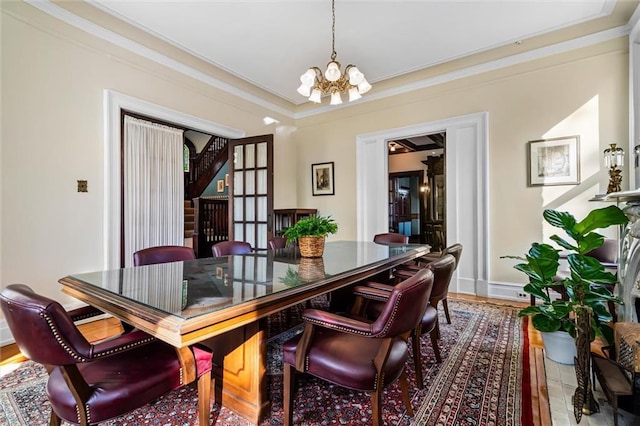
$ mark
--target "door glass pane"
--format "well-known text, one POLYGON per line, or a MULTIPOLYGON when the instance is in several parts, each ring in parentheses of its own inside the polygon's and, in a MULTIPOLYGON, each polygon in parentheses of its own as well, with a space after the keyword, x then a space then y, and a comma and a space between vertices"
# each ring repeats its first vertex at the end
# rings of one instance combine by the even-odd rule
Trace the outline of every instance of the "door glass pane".
POLYGON ((243 221, 244 219, 243 198, 241 197, 235 197, 233 198, 234 206, 233 205, 234 209, 233 215, 236 222, 243 221))
POLYGON ((245 168, 255 168, 255 144, 247 144, 249 145, 245 145, 245 168))
POLYGON ((256 205, 257 211, 257 220, 262 222, 266 222, 267 220, 267 197, 257 197, 257 207, 256 205))
POLYGON ((241 302, 243 299, 243 285, 242 281, 234 281, 233 284, 233 302, 236 303, 241 302))
POLYGON ((244 174, 241 172, 235 172, 233 175, 234 182, 233 193, 235 195, 243 195, 244 188, 243 183, 244 174))
POLYGON ((237 223, 235 224, 234 225, 234 240, 241 241, 245 241, 244 230, 243 223, 237 223))
POLYGON ((241 145, 234 147, 234 168, 237 169, 244 169, 244 165, 243 146, 241 145))
POLYGON ((245 241, 251 244, 251 246, 255 248, 256 247, 255 234, 255 225, 252 223, 246 223, 246 233, 244 241, 245 241))
POLYGON ((257 194, 264 195, 268 194, 267 193, 267 172, 266 168, 261 170, 257 170, 257 194))
POLYGON ((267 167, 267 143, 260 143, 258 144, 257 145, 257 167, 267 167))
POLYGON ((255 199, 252 197, 247 197, 249 198, 245 198, 246 220, 247 221, 255 221, 255 199))
POLYGON ((246 184, 245 193, 247 195, 251 195, 255 194, 255 170, 247 170, 245 173, 246 184))
POLYGON ((267 246, 267 225, 265 224, 257 224, 258 234, 257 238, 258 242, 257 247, 262 248, 266 248, 267 246))

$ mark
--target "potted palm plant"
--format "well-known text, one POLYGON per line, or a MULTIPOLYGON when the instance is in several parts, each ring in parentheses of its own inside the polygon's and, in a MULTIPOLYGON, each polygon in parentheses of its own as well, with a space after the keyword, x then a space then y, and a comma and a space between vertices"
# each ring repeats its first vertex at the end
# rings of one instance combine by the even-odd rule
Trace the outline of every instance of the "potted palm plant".
POLYGON ((324 244, 326 236, 330 234, 334 234, 338 231, 338 226, 330 216, 325 217, 319 215, 301 219, 292 226, 286 229, 283 234, 287 239, 287 245, 297 241, 300 251, 301 257, 321 257, 324 250, 324 244))
POLYGON ((549 238, 561 248, 556 248, 549 244, 534 242, 526 255, 522 257, 505 256, 523 261, 513 267, 526 274, 529 280, 523 290, 534 297, 537 303, 521 310, 519 316, 530 316, 533 327, 541 332, 547 357, 553 360, 556 353, 549 339, 558 334, 567 336, 575 349, 575 366, 578 383, 582 383, 582 396, 574 399, 574 407, 580 407, 579 412, 597 410, 597 405, 591 393, 589 378, 590 342, 599 337, 607 343, 613 342, 613 331, 609 324, 614 320, 608 308, 608 302, 621 303, 620 299, 611 293, 618 279, 615 275, 607 271, 599 261, 587 254, 603 244, 605 236, 593 231, 616 225, 625 225, 629 220, 616 205, 592 210, 583 220, 578 222, 570 213, 547 209, 543 213, 544 220, 551 225, 564 231, 569 239, 554 234, 549 238), (567 251, 568 273, 563 276, 558 276, 561 249, 567 251), (558 288, 567 296, 562 299, 554 298, 549 292, 558 288))

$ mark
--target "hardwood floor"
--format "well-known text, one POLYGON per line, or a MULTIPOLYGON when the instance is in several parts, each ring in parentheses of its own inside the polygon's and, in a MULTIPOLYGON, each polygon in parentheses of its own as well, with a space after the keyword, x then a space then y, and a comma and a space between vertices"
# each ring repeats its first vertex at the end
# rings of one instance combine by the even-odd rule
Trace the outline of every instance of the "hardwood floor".
MULTIPOLYGON (((542 348, 542 342, 539 332, 532 328, 529 322, 529 334, 530 352, 529 350, 532 407, 533 413, 533 424, 537 426, 544 426, 552 424, 546 380, 542 348)), ((121 322, 114 318, 109 318, 79 325, 80 330, 88 340, 93 341, 103 339, 122 331, 121 322)), ((14 363, 21 362, 27 359, 19 351, 14 343, 0 348, 0 367, 14 363)), ((470 301, 491 303, 522 308, 528 306, 528 302, 518 302, 449 293, 448 297, 470 301)))

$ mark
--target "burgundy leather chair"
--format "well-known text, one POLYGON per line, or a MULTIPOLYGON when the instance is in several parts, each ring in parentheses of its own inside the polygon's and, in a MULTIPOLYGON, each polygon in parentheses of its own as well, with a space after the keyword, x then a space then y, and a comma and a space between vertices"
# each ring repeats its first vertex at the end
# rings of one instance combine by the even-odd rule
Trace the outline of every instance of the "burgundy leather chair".
MULTIPOLYGON (((458 265, 460 260, 463 248, 462 244, 456 243, 444 249, 442 252, 430 253, 417 259, 417 265, 409 265, 405 264, 398 267, 394 273, 398 279, 405 279, 413 273, 430 262, 439 259, 448 255, 452 255, 455 260, 454 272, 458 265)), ((441 300, 445 314, 446 319, 448 324, 451 324, 450 314, 449 313, 447 299, 447 294, 445 293, 441 300)))
POLYGON ((212 353, 198 346, 187 348, 193 355, 195 363, 181 362, 177 349, 141 331, 137 330, 94 343, 88 342, 73 322, 85 318, 87 309, 67 312, 58 302, 36 294, 27 285, 15 284, 6 287, 0 293, 0 307, 18 347, 26 357, 45 366, 49 374, 46 392, 52 409, 50 424, 59 426, 61 419, 73 424, 89 425, 96 424, 120 416, 186 384, 185 378, 197 379, 200 419, 200 424, 209 424, 212 353))
POLYGON ((282 249, 287 247, 287 238, 281 236, 277 236, 272 238, 268 241, 268 248, 272 250, 278 249, 282 249))
MULTIPOLYGON (((451 278, 455 269, 456 262, 453 255, 446 255, 426 265, 423 269, 430 269, 433 273, 433 287, 430 296, 430 302, 424 312, 421 322, 412 334, 413 355, 414 359, 416 374, 416 380, 419 388, 423 388, 422 362, 420 347, 421 342, 420 335, 429 333, 436 360, 438 363, 442 362, 441 354, 439 349, 438 340, 440 336, 438 315, 437 310, 437 304, 446 296, 451 278)), ((385 291, 389 294, 394 287, 386 284, 373 282, 367 282, 365 287, 358 290, 365 293, 367 287, 385 291)), ((381 303, 369 303, 366 307, 366 316, 372 318, 378 315, 381 309, 381 303)), ((377 301, 384 301, 384 298, 378 298, 377 301)))
POLYGON ((196 259, 194 251, 192 248, 184 246, 156 246, 140 250, 133 254, 133 260, 134 266, 157 264, 161 263, 183 261, 196 259))
POLYGON ((347 388, 371 393, 373 418, 372 425, 382 425, 382 397, 384 389, 399 379, 407 412, 412 414, 406 377, 405 365, 409 355, 407 338, 420 322, 429 299, 433 275, 429 269, 424 269, 407 280, 396 285, 388 296, 381 314, 373 321, 360 320, 317 309, 306 309, 303 314, 305 329, 303 333, 285 342, 283 346, 284 380, 284 425, 291 425, 293 420, 292 410, 295 392, 295 372, 303 372, 347 388))
POLYGON ((375 235, 373 241, 379 244, 393 244, 391 243, 407 244, 409 241, 409 237, 402 234, 394 233, 384 233, 375 235))
POLYGON ((212 252, 214 257, 219 257, 231 255, 236 255, 247 254, 252 252, 252 247, 249 243, 241 241, 226 241, 217 243, 212 246, 212 252))

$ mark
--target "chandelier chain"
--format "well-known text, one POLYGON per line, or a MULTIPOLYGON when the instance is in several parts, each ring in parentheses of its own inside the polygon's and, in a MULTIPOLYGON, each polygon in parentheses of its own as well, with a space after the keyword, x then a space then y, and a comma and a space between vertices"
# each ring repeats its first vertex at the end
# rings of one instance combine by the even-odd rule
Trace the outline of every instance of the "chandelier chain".
POLYGON ((335 0, 332 0, 332 52, 331 57, 332 61, 335 61, 337 54, 335 48, 335 0))

